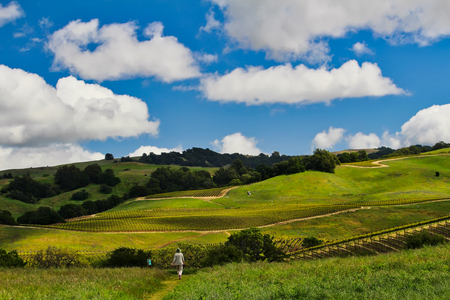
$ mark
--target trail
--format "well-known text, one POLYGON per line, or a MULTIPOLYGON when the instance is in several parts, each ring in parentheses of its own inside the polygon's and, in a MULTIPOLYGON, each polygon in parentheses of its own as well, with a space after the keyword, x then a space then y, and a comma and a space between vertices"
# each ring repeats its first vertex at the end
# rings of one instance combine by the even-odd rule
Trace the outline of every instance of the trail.
POLYGON ((129 203, 136 201, 149 201, 158 200, 177 199, 185 198, 190 199, 197 199, 204 200, 204 201, 220 205, 224 205, 219 203, 213 202, 210 200, 222 198, 227 195, 229 191, 237 188, 241 186, 236 186, 226 189, 224 189, 219 196, 209 197, 201 197, 197 196, 197 197, 188 196, 176 197, 156 198, 152 198, 140 197, 135 199, 135 200, 128 202, 129 203))
MULTIPOLYGON (((172 275, 169 279, 161 282, 164 286, 164 288, 154 293, 148 297, 143 298, 149 300, 159 300, 161 299, 175 288, 181 281, 176 276, 172 275)), ((181 276, 183 277, 182 281, 186 275, 181 276)))
POLYGON ((373 162, 370 164, 376 165, 373 167, 369 167, 353 165, 346 164, 340 165, 345 167, 362 168, 366 168, 370 169, 379 168, 385 168, 390 166, 381 163, 387 161, 392 161, 405 159, 412 158, 422 158, 434 156, 449 156, 450 154, 432 154, 434 155, 429 155, 409 156, 404 157, 387 159, 379 160, 373 162))

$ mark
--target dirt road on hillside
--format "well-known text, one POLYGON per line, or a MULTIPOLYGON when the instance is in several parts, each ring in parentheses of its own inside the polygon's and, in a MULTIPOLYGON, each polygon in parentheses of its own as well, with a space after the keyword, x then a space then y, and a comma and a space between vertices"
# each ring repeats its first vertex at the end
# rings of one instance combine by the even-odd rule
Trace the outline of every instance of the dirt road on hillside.
POLYGON ((432 155, 424 155, 409 157, 404 157, 388 159, 378 160, 371 163, 376 166, 372 167, 369 167, 353 165, 340 165, 345 167, 362 168, 370 168, 368 169, 377 168, 382 168, 389 167, 389 165, 385 165, 381 163, 387 161, 392 161, 405 159, 412 158, 422 158, 434 156, 449 156, 450 154, 436 154, 432 155))

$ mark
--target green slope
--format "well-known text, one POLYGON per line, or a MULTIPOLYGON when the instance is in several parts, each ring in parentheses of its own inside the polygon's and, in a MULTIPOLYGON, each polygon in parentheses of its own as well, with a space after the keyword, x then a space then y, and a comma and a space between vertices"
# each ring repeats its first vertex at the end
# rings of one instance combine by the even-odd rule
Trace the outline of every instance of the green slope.
POLYGON ((293 175, 281 176, 230 191, 226 197, 214 201, 229 206, 239 206, 256 205, 264 203, 284 203, 327 204, 349 203, 408 198, 441 197, 450 196, 450 156, 425 156, 407 158, 385 162, 390 167, 386 168, 357 168, 345 166, 338 166, 334 174, 310 171, 293 175), (435 176, 436 171, 440 172, 440 177, 435 176), (251 196, 247 196, 247 191, 251 191, 251 196))

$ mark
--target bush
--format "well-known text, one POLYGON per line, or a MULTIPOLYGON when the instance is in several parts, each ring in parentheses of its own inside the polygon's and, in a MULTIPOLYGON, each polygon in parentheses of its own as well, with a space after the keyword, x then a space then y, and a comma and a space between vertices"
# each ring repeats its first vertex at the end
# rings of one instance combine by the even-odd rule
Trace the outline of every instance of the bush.
POLYGON ((11 225, 17 225, 17 223, 10 212, 6 210, 0 210, 0 224, 11 225))
POLYGON ((133 186, 128 193, 128 196, 131 198, 143 197, 148 195, 148 190, 143 186, 133 186))
POLYGON ((276 247, 274 242, 273 237, 268 234, 262 234, 259 228, 249 228, 233 234, 229 237, 227 243, 226 241, 225 246, 234 246, 238 248, 243 254, 244 259, 249 262, 261 261, 266 260, 270 262, 275 261, 282 261, 286 256, 282 250, 276 247))
POLYGON ((72 251, 65 248, 59 248, 50 246, 45 250, 41 250, 29 256, 28 262, 32 267, 45 268, 82 267, 88 266, 88 261, 76 251, 72 251))
POLYGON ((84 188, 83 190, 76 192, 71 196, 71 200, 75 200, 80 201, 85 200, 89 198, 89 194, 84 188))
POLYGON ((230 186, 237 186, 245 184, 239 179, 233 179, 227 184, 230 186))
POLYGON ((23 215, 17 218, 17 222, 20 224, 33 224, 48 225, 56 223, 65 223, 65 219, 52 209, 48 207, 40 207, 36 210, 27 212, 23 215))
POLYGON ((315 237, 306 237, 308 238, 304 238, 302 242, 302 247, 304 248, 308 248, 320 245, 324 242, 322 240, 318 239, 315 237))
POLYGON ((423 232, 416 232, 411 235, 406 236, 406 243, 404 247, 406 249, 414 249, 421 248, 425 245, 435 246, 437 245, 445 242, 445 238, 441 236, 437 235, 432 235, 426 231, 421 231, 423 232))
POLYGON ((1 249, 0 250, 0 267, 10 267, 8 268, 17 267, 24 267, 26 264, 23 260, 18 254, 17 251, 14 250, 10 252, 6 252, 5 250, 1 249))
POLYGON ((207 256, 205 260, 205 266, 223 265, 228 263, 237 262, 241 262, 243 259, 243 253, 236 247, 232 245, 227 246, 221 245, 217 247, 209 250, 207 256))
POLYGON ((151 250, 147 251, 140 249, 129 248, 125 247, 120 248, 116 249, 110 253, 108 258, 106 264, 111 267, 145 267, 147 264, 147 259, 151 258, 151 250))
POLYGON ((103 194, 110 194, 112 192, 112 188, 106 185, 107 184, 102 184, 100 187, 100 188, 99 192, 103 194))

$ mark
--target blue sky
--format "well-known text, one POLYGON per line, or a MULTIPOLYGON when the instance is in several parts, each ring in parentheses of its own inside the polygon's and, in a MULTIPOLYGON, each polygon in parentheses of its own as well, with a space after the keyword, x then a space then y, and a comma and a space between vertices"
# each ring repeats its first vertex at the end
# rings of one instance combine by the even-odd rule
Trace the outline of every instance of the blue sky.
POLYGON ((335 151, 349 148, 400 147, 415 144, 431 145, 442 140, 450 143, 450 114, 448 72, 450 65, 450 3, 446 0, 387 0, 373 1, 329 0, 212 0, 208 1, 172 0, 134 1, 103 0, 93 1, 0 1, 0 169, 34 167, 103 158, 108 151, 118 157, 152 152, 179 151, 194 147, 208 148, 223 153, 270 154, 274 151, 289 155, 310 154, 315 147, 335 151))

